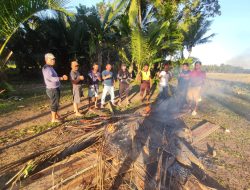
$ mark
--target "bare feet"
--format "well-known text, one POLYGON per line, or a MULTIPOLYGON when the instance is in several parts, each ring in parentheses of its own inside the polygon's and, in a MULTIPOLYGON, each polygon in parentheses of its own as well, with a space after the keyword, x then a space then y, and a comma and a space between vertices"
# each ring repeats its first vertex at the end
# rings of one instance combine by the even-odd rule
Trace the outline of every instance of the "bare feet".
POLYGON ((79 117, 80 117, 84 115, 78 112, 77 111, 75 115, 79 117))
POLYGON ((118 106, 122 106, 121 101, 119 101, 118 104, 118 106))
POLYGON ((56 119, 59 119, 60 121, 61 117, 59 114, 58 114, 56 114, 56 119))
POLYGON ((196 116, 197 114, 198 113, 194 110, 192 113, 192 116, 196 116))
POLYGON ((144 97, 142 97, 141 100, 142 104, 144 101, 144 97))
POLYGON ((61 123, 63 121, 59 119, 54 119, 56 120, 52 120, 51 123, 61 123))
POLYGON ((127 100, 127 105, 128 107, 131 103, 131 101, 129 100, 127 100))

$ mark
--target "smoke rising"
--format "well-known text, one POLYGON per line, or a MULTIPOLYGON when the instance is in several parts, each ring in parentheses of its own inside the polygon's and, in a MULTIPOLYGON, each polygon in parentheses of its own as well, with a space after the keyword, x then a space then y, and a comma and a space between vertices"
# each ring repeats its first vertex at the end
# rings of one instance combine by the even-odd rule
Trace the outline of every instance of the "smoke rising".
POLYGON ((227 64, 235 66, 239 66, 244 68, 245 69, 250 69, 250 48, 247 49, 247 50, 236 56, 232 58, 228 61, 225 63, 227 64))

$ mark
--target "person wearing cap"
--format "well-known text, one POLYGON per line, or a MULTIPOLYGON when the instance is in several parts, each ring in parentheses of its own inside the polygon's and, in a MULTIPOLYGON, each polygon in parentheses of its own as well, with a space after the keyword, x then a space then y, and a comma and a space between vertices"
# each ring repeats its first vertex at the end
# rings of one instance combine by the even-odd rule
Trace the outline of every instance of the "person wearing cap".
POLYGON ((99 67, 97 63, 94 63, 91 71, 89 71, 88 76, 88 81, 89 87, 88 91, 89 103, 89 109, 93 98, 94 96, 95 108, 98 108, 97 102, 98 102, 99 85, 99 83, 101 80, 101 75, 98 71, 99 67))
POLYGON ((82 115, 79 111, 78 105, 80 104, 82 95, 83 95, 82 88, 81 80, 82 82, 84 79, 84 78, 80 73, 78 70, 79 70, 79 66, 78 62, 74 60, 74 61, 71 62, 71 69, 72 69, 70 73, 70 79, 72 84, 73 100, 73 105, 74 111, 76 116, 82 116, 82 115))
POLYGON ((42 69, 43 76, 46 87, 46 92, 51 102, 51 107, 50 105, 51 111, 51 121, 52 123, 61 122, 61 121, 60 117, 58 113, 60 97, 60 80, 68 80, 68 77, 65 75, 61 76, 63 77, 58 77, 57 73, 56 72, 53 67, 55 64, 55 57, 52 53, 48 53, 46 54, 45 55, 45 64, 42 69))
POLYGON ((140 76, 141 82, 140 91, 141 101, 143 102, 146 95, 147 102, 148 100, 149 102, 149 97, 151 86, 151 73, 149 69, 149 65, 147 64, 145 64, 142 71, 141 71, 140 76), (146 94, 144 97, 145 92, 146 90, 146 94))
POLYGON ((189 103, 190 108, 192 109, 192 105, 194 104, 194 108, 192 112, 193 117, 194 116, 197 115, 197 112, 199 100, 201 96, 201 89, 204 84, 206 76, 205 71, 204 73, 201 69, 201 65, 202 65, 200 61, 198 61, 195 63, 194 70, 190 72, 189 77, 189 86, 187 95, 189 103))
POLYGON ((109 93, 111 97, 111 102, 113 106, 117 106, 116 105, 114 101, 115 97, 114 92, 115 81, 114 80, 114 75, 112 71, 111 72, 112 67, 111 64, 108 63, 106 66, 106 71, 105 69, 102 73, 103 85, 104 85, 101 99, 101 108, 104 108, 105 101, 107 93, 109 93))
POLYGON ((125 94, 127 103, 128 106, 130 102, 128 98, 129 94, 129 84, 132 78, 132 77, 128 70, 127 69, 126 64, 122 64, 121 67, 120 71, 118 73, 117 77, 119 81, 119 103, 120 105, 122 101, 122 97, 124 93, 125 94))

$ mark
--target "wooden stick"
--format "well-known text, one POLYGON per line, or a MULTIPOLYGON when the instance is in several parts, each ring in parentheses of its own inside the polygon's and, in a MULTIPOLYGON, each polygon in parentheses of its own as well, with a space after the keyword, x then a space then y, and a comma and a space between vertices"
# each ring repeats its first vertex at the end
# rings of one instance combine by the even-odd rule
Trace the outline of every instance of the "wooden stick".
POLYGON ((96 122, 98 123, 93 123, 81 126, 64 126, 67 128, 71 128, 84 129, 90 127, 92 127, 104 124, 105 123, 107 122, 96 122))
POLYGON ((110 102, 108 102, 109 108, 112 115, 114 115, 114 111, 110 102))

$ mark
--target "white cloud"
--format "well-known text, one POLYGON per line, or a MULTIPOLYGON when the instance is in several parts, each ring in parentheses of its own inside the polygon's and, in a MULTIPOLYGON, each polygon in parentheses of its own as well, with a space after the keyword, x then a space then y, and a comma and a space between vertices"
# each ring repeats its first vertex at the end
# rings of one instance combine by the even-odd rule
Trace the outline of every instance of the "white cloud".
POLYGON ((222 44, 213 42, 215 43, 206 44, 197 46, 193 49, 191 56, 196 57, 200 59, 204 65, 210 65, 214 64, 219 65, 223 63, 223 64, 227 64, 236 66, 240 66, 244 68, 250 69, 250 48, 244 49, 246 50, 241 53, 237 53, 239 54, 237 56, 232 47, 223 47, 222 44))
POLYGON ((215 43, 210 43, 202 45, 199 45, 193 48, 193 52, 192 52, 191 56, 196 57, 200 59, 204 65, 210 65, 214 64, 218 65, 224 63, 232 57, 232 55, 231 50, 227 49, 220 44, 221 43, 217 43, 213 42, 215 43))

